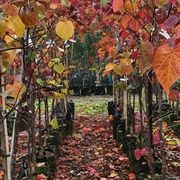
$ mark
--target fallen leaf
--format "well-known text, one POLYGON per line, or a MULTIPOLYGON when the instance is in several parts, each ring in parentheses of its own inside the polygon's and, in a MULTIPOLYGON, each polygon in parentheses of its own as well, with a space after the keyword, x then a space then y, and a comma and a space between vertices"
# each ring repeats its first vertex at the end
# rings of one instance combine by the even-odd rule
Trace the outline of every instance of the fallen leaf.
POLYGON ((113 178, 118 176, 118 174, 114 171, 112 171, 109 177, 109 178, 113 178))
POLYGON ((131 172, 131 173, 128 174, 129 180, 136 180, 136 178, 135 174, 131 172))

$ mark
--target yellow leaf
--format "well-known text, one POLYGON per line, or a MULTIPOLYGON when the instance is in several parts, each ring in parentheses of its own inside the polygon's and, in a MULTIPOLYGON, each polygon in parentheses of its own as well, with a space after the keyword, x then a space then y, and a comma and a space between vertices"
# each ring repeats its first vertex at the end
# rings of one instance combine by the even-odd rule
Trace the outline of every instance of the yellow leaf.
POLYGON ((67 0, 61 0, 61 2, 64 6, 68 7, 72 4, 67 0))
POLYGON ((18 16, 12 16, 8 18, 7 27, 12 30, 14 31, 14 32, 17 36, 18 37, 23 37, 25 30, 25 26, 20 17, 18 16))
POLYGON ((111 63, 108 63, 105 67, 105 69, 103 73, 103 77, 107 75, 113 70, 114 64, 110 62, 111 63))
POLYGON ((4 40, 7 44, 12 42, 14 39, 14 38, 7 35, 5 35, 4 38, 4 40))
POLYGON ((66 21, 59 21, 56 25, 55 31, 58 36, 65 40, 67 40, 73 36, 74 32, 74 26, 72 22, 68 20, 66 21))
POLYGON ((2 53, 2 62, 4 66, 8 66, 9 64, 13 62, 16 56, 16 51, 14 50, 9 50, 2 53))
POLYGON ((52 85, 55 85, 56 83, 56 81, 54 80, 49 80, 48 83, 52 85))
POLYGON ((118 176, 118 174, 114 171, 113 170, 109 176, 109 178, 114 178, 118 176))
POLYGON ((168 3, 170 1, 168 0, 155 0, 155 2, 156 6, 160 7, 168 3))
POLYGON ((7 25, 5 21, 1 20, 0 21, 0 37, 2 38, 4 35, 7 28, 7 25))
POLYGON ((65 95, 63 93, 53 92, 53 95, 55 99, 64 99, 65 95))
POLYGON ((61 89, 61 92, 65 94, 67 94, 67 89, 61 89))
POLYGON ((62 63, 58 64, 54 64, 53 69, 56 73, 60 74, 64 71, 64 67, 62 63))
POLYGON ((121 75, 129 75, 133 70, 132 63, 131 65, 131 60, 129 59, 121 59, 121 61, 119 65, 115 64, 113 68, 113 71, 118 74, 121 75))
POLYGON ((14 82, 14 84, 13 85, 9 84, 6 86, 6 91, 7 89, 8 96, 19 99, 21 99, 22 95, 26 90, 26 87, 20 82, 14 82))
POLYGON ((51 125, 53 129, 58 129, 58 123, 57 118, 52 119, 49 123, 51 125))

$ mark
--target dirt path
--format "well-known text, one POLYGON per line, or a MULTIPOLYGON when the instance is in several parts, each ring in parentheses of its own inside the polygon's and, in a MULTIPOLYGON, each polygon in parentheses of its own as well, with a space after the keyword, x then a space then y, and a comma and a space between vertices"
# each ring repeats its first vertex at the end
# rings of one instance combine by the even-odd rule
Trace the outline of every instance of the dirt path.
POLYGON ((74 133, 72 137, 67 137, 63 145, 60 149, 60 156, 57 162, 57 171, 55 175, 54 180, 112 180, 110 179, 124 180, 128 179, 128 159, 123 155, 120 147, 116 147, 116 144, 112 137, 112 130, 107 119, 107 116, 100 116, 96 115, 91 117, 79 116, 75 118, 74 123, 74 133))

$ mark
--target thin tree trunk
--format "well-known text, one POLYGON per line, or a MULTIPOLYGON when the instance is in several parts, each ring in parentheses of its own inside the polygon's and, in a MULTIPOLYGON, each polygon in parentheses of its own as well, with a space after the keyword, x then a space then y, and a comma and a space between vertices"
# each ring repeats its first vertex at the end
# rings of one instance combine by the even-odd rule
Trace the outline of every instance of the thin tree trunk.
POLYGON ((146 113, 148 121, 147 133, 148 141, 148 160, 149 166, 151 170, 151 172, 152 180, 155 180, 155 171, 153 155, 153 135, 152 118, 152 88, 150 80, 149 82, 149 77, 147 77, 147 74, 144 79, 145 79, 145 97, 146 109, 146 113))
POLYGON ((161 159, 162 161, 162 179, 165 180, 166 180, 166 162, 165 158, 164 145, 163 131, 162 122, 163 124, 162 117, 162 90, 160 86, 160 84, 158 84, 158 98, 159 110, 158 108, 159 112, 159 128, 160 144, 161 159))

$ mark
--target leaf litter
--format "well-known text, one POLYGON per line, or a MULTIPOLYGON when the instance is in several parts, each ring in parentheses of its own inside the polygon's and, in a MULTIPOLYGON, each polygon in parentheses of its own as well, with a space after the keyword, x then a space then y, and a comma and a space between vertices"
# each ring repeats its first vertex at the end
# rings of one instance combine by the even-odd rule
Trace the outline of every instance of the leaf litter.
POLYGON ((128 158, 122 152, 121 147, 117 147, 115 141, 112 136, 112 129, 110 126, 108 118, 104 115, 96 115, 92 116, 77 116, 74 121, 74 132, 72 136, 68 136, 59 150, 59 157, 57 160, 57 171, 55 174, 54 180, 92 180, 117 180, 124 180, 128 179, 128 169, 129 165, 128 158))

